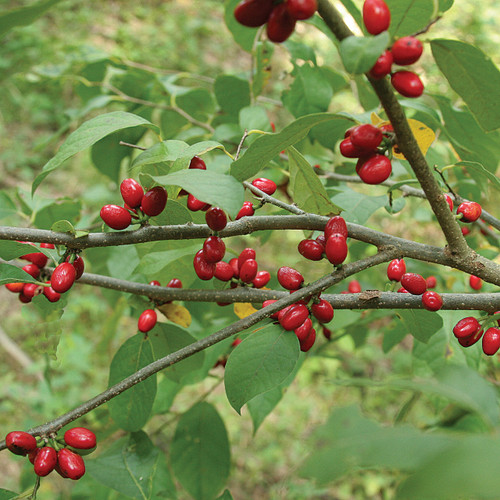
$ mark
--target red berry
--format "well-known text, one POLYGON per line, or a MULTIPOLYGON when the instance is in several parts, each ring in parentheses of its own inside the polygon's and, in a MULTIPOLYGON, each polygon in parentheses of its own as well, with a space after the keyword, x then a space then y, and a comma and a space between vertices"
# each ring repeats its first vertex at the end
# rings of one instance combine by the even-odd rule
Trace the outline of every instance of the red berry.
POLYGON ((209 263, 204 259, 203 249, 197 252, 194 258, 193 263, 194 269, 198 277, 203 280, 210 280, 214 276, 216 267, 215 263, 209 263))
POLYGON ((334 233, 327 240, 325 250, 326 256, 329 262, 337 266, 343 263, 347 256, 348 249, 345 237, 342 234, 334 233))
POLYGON ((344 219, 340 216, 335 216, 330 218, 325 227, 324 234, 325 240, 324 244, 326 247, 326 240, 333 234, 339 234, 346 238, 348 237, 348 231, 346 223, 344 219))
POLYGON ((285 2, 275 5, 271 12, 267 21, 267 28, 266 30, 268 39, 273 42, 280 43, 285 41, 293 32, 295 27, 296 21, 291 15, 286 4, 288 3, 285 2))
POLYGON ((214 231, 220 231, 224 229, 227 224, 227 217, 225 211, 218 207, 210 207, 205 214, 205 219, 208 226, 214 231))
POLYGON ((462 214, 461 222, 470 223, 476 221, 481 216, 482 210, 481 205, 475 202, 462 202, 457 209, 457 214, 462 214))
POLYGON ((379 79, 383 78, 391 72, 392 65, 393 61, 393 56, 390 50, 385 50, 379 57, 376 62, 374 66, 370 69, 369 74, 372 78, 379 79))
POLYGON ((243 263, 239 269, 239 279, 245 283, 250 283, 255 279, 257 274, 258 266, 257 262, 253 259, 246 259, 243 263))
POLYGON ((316 332, 314 328, 312 328, 309 333, 309 334, 305 340, 300 342, 300 349, 302 352, 306 352, 310 350, 314 344, 314 343, 316 339, 316 332))
POLYGON ((495 354, 500 348, 500 328, 491 327, 487 329, 482 338, 482 346, 483 352, 487 355, 491 356, 495 354))
POLYGON ((389 28, 391 17, 390 11, 384 0, 365 0, 363 7, 363 21, 367 31, 372 35, 376 35, 385 31, 389 28))
POLYGON ((222 260, 225 254, 226 247, 223 241, 220 237, 214 236, 209 236, 205 241, 203 247, 203 252, 205 260, 210 263, 214 263, 218 262, 222 260))
POLYGON ((156 186, 146 192, 143 196, 141 203, 141 209, 146 215, 151 216, 156 216, 160 214, 164 209, 166 205, 168 196, 166 190, 160 186, 156 186))
MULTIPOLYGON (((262 307, 265 307, 272 304, 276 302, 278 300, 270 299, 263 302, 262 307)), ((278 318, 279 311, 275 313, 274 313, 270 316, 271 318, 276 319, 278 318)))
POLYGON ((387 275, 388 279, 392 281, 399 282, 404 274, 406 273, 406 267, 405 263, 403 259, 393 259, 389 264, 387 270, 387 275))
POLYGON ((468 227, 462 226, 461 229, 461 231, 464 237, 470 234, 471 231, 470 230, 468 227))
POLYGON ((32 297, 29 297, 23 294, 25 293, 21 292, 18 297, 21 303, 28 303, 32 301, 32 297))
POLYGON ((426 282, 424 278, 420 275, 415 273, 405 273, 401 278, 401 284, 406 290, 412 294, 417 295, 422 295, 426 290, 426 282))
POLYGON ((273 0, 244 0, 235 7, 234 14, 237 21, 241 24, 248 27, 258 27, 263 25, 266 23, 273 8, 274 4, 273 0))
POLYGON ((11 292, 14 293, 21 293, 24 287, 24 283, 9 283, 4 286, 11 292))
POLYGON ((259 189, 268 195, 272 195, 276 191, 277 187, 275 183, 271 180, 266 178, 260 178, 252 180, 252 185, 259 189))
POLYGON ((313 16, 317 9, 317 0, 287 0, 288 11, 293 18, 297 20, 304 20, 308 19, 313 16))
POLYGON ((191 160, 190 162, 189 169, 198 169, 205 170, 207 169, 206 164, 202 158, 198 156, 194 156, 191 160))
POLYGON ((193 195, 189 193, 187 201, 187 208, 192 211, 198 211, 207 209, 211 206, 210 205, 198 199, 193 195))
POLYGON ((69 290, 72 286, 76 278, 76 272, 75 267, 71 264, 67 262, 64 262, 57 266, 52 274, 51 279, 51 286, 54 291, 58 293, 63 293, 69 290))
POLYGON ((298 250, 301 255, 310 260, 314 261, 318 261, 323 258, 324 246, 319 243, 315 240, 309 239, 305 239, 300 242, 298 246, 298 250))
POLYGON ((255 259, 256 257, 256 252, 253 248, 247 247, 241 252, 238 258, 238 269, 241 269, 242 266, 245 261, 249 259, 255 259))
POLYGON ((405 97, 414 98, 421 96, 424 90, 424 86, 418 75, 410 71, 402 70, 403 71, 398 71, 392 74, 391 78, 391 82, 396 91, 405 97))
POLYGON ((154 286, 161 286, 160 282, 156 280, 153 280, 149 282, 149 285, 154 286))
POLYGON ((453 329, 453 334, 458 338, 462 338, 469 337, 474 334, 478 332, 481 328, 481 326, 477 319, 473 317, 467 317, 462 319, 457 323, 453 329))
POLYGON ((283 328, 288 331, 294 330, 302 325, 309 316, 309 310, 305 305, 301 304, 294 305, 285 312, 279 320, 280 323, 283 328))
POLYGON ((234 272, 232 266, 226 262, 221 261, 216 263, 216 267, 215 271, 214 276, 221 281, 225 282, 229 281, 233 278, 234 272))
MULTIPOLYGON (((44 287, 42 292, 45 296, 50 302, 55 302, 59 301, 61 296, 60 293, 54 291, 52 287, 51 286, 49 287, 44 287)), ((49 282, 45 282, 50 284, 50 280, 49 282)))
POLYGON ((353 129, 349 138, 354 146, 355 147, 362 150, 366 153, 374 151, 380 144, 383 138, 382 131, 378 128, 370 124, 363 124, 358 126, 353 129))
POLYGON ((253 216, 255 212, 254 208, 253 207, 252 202, 246 201, 245 200, 242 207, 238 213, 235 220, 238 220, 246 216, 253 216))
POLYGON ((324 336, 328 341, 330 340, 332 335, 332 331, 329 329, 323 326, 322 328, 322 332, 324 336))
POLYGON ((354 146, 349 136, 340 142, 339 148, 340 152, 344 157, 349 158, 358 158, 364 155, 364 151, 354 146))
MULTIPOLYGON (((326 245, 326 238, 324 232, 316 237, 316 241, 324 248, 326 245)), ((341 231, 333 231, 332 233, 336 232, 342 233, 341 231)), ((347 226, 346 229, 347 231, 347 226)), ((345 221, 344 222, 345 224, 345 221)))
POLYGON ((51 243, 41 243, 40 246, 41 248, 54 249, 55 247, 55 245, 51 243))
POLYGON ((435 276, 430 276, 426 278, 426 283, 427 289, 434 288, 435 288, 437 284, 437 280, 435 276))
POLYGON ((330 303, 323 299, 321 299, 320 302, 311 306, 311 312, 320 323, 329 323, 333 319, 334 313, 333 308, 330 303))
POLYGON ((73 262, 72 265, 74 266, 76 273, 76 278, 74 279, 78 280, 83 274, 84 270, 84 261, 82 257, 78 256, 77 256, 73 262))
POLYGON ((90 430, 86 428, 82 427, 76 427, 67 430, 64 435, 64 440, 67 445, 73 447, 71 448, 86 450, 95 448, 97 443, 96 437, 94 433, 90 430))
POLYGON ((40 252, 33 252, 35 253, 30 253, 22 256, 21 258, 29 261, 36 266, 41 269, 42 268, 47 264, 48 258, 47 256, 40 252))
POLYGON ((65 477, 74 480, 80 479, 85 473, 85 466, 83 458, 79 455, 66 448, 63 448, 57 452, 57 464, 64 478, 65 477))
POLYGON ((475 290, 479 290, 482 288, 483 284, 482 279, 476 276, 472 275, 470 275, 469 280, 469 284, 471 288, 475 290))
POLYGON ((179 289, 183 287, 182 282, 180 279, 174 278, 168 282, 166 286, 170 288, 179 288, 179 289))
POLYGON ((36 448, 32 450, 28 453, 28 458, 31 464, 34 464, 34 462, 38 453, 39 449, 40 448, 36 448))
POLYGON ((362 290, 360 283, 356 280, 351 280, 348 285, 348 289, 349 293, 360 293, 362 290))
POLYGON ((294 332, 299 340, 300 341, 305 341, 310 332, 312 328, 312 322, 310 318, 308 317, 299 327, 294 330, 294 332))
POLYGON ((230 258, 229 265, 232 267, 233 271, 233 277, 238 278, 239 278, 239 267, 238 258, 232 258, 231 260, 230 258))
POLYGON ((425 291, 422 296, 422 303, 424 308, 430 311, 436 311, 442 308, 443 302, 442 297, 437 292, 431 291, 425 291))
POLYGON ((304 278, 301 273, 290 267, 284 266, 278 269, 277 276, 278 280, 281 286, 289 290, 298 290, 301 286, 304 281, 304 278))
POLYGON ((356 167, 356 171, 361 179, 367 184, 374 185, 379 184, 386 180, 391 175, 392 169, 392 165, 390 159, 384 155, 380 154, 373 154, 367 157, 363 157, 358 160, 356 167))
POLYGON ((152 309, 148 309, 143 311, 140 316, 138 322, 138 328, 141 333, 146 333, 153 329, 157 322, 157 316, 156 312, 152 309))
POLYGON ((465 347, 469 347, 476 343, 482 336, 483 334, 483 330, 481 329, 476 332, 466 337, 457 338, 458 341, 461 346, 465 347))
POLYGON ((37 265, 33 264, 27 264, 21 269, 24 271, 34 278, 35 279, 39 278, 40 273, 40 269, 37 265))
POLYGON ((267 271, 260 271, 258 272, 257 272, 256 276, 252 282, 254 288, 261 288, 267 285, 270 280, 271 277, 269 272, 267 271))
POLYGON ((40 448, 34 460, 34 470, 37 475, 41 477, 47 476, 51 472, 53 471, 56 465, 57 461, 57 454, 55 449, 49 446, 45 446, 47 447, 40 448))
POLYGON ((394 43, 391 49, 394 63, 404 66, 413 64, 419 59, 423 51, 423 44, 416 38, 411 36, 407 36, 399 39, 394 43))
POLYGON ((137 208, 141 206, 142 200, 144 194, 144 190, 140 184, 135 180, 131 178, 123 180, 120 185, 120 191, 123 199, 126 204, 132 209, 137 208))
POLYGON ((108 204, 102 207, 100 212, 100 216, 106 225, 113 229, 118 230, 126 229, 130 225, 132 220, 131 215, 128 210, 121 206, 108 204))
POLYGON ((29 298, 29 302, 35 296, 39 295, 43 292, 43 288, 39 285, 31 283, 28 283, 23 286, 22 296, 29 298))
POLYGON ((14 454, 23 456, 36 449, 37 445, 36 439, 32 435, 22 431, 12 431, 7 434, 5 439, 6 445, 9 450, 14 454))

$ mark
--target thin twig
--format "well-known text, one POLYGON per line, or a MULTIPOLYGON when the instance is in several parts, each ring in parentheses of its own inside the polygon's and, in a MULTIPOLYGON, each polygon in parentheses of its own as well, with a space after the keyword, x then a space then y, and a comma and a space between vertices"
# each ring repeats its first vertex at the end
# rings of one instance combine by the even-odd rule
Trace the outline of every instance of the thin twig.
POLYGON ((119 144, 120 145, 126 146, 137 149, 144 151, 147 149, 147 148, 137 145, 122 141, 120 141, 119 144))

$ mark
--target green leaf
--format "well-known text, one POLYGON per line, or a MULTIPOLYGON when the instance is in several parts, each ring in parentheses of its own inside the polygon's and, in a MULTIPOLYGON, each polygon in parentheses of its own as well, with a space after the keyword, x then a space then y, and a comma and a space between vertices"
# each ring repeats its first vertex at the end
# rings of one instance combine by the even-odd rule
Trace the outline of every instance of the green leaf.
POLYGON ((391 23, 389 29, 391 36, 397 38, 412 34, 426 27, 430 21, 434 12, 434 0, 385 0, 391 12, 391 23))
POLYGON ((461 41, 441 39, 435 39, 430 42, 434 58, 439 68, 455 91, 460 95, 485 131, 490 131, 500 128, 500 72, 491 59, 476 47, 461 41))
MULTIPOLYGON (((15 204, 10 196, 4 191, 0 191, 0 220, 4 221, 11 221, 9 220, 15 221, 14 217, 17 215, 17 209, 15 204)), ((5 222, 3 223, 9 223, 5 222)))
MULTIPOLYGON (((13 499, 16 497, 18 497, 18 494, 9 490, 8 490, 1 488, 0 489, 0 500, 8 500, 13 499)), ((228 497, 228 499, 231 499, 231 497, 228 497)))
POLYGON ((242 49, 248 52, 251 52, 257 32, 255 28, 246 27, 240 24, 234 17, 234 10, 236 6, 242 0, 226 0, 225 5, 224 18, 226 25, 233 36, 234 40, 240 45, 242 49))
POLYGON ((243 185, 230 175, 224 175, 208 170, 190 169, 192 170, 184 170, 163 176, 153 176, 154 180, 160 184, 180 186, 200 200, 210 204, 218 206, 224 209, 230 216, 234 218, 242 206, 244 199, 244 190, 243 185))
POLYGON ((283 150, 293 145, 303 139, 308 133, 311 128, 321 123, 333 120, 345 120, 344 116, 332 113, 319 113, 302 117, 293 122, 277 134, 265 134, 255 140, 250 146, 242 157, 232 164, 231 173, 237 179, 242 181, 254 176, 268 163, 274 158, 283 150))
POLYGON ((346 187, 341 192, 331 197, 332 202, 333 202, 344 209, 343 217, 350 222, 361 224, 364 224, 374 213, 378 209, 385 206, 387 199, 387 195, 375 196, 370 196, 354 191, 346 187))
POLYGON ((434 334, 442 328, 443 322, 442 317, 436 312, 432 312, 425 310, 398 310, 395 314, 401 319, 408 331, 410 333, 417 339, 422 342, 427 343, 434 334))
POLYGON ((247 80, 230 75, 219 75, 216 79, 214 85, 214 90, 215 96, 220 107, 224 112, 230 115, 237 116, 240 110, 244 107, 249 106, 251 102, 250 97, 250 87, 247 80))
POLYGON ((39 248, 28 244, 15 241, 5 240, 0 240, 0 258, 8 261, 22 256, 26 254, 36 252, 40 250, 39 248))
POLYGON ((258 431, 257 430, 265 419, 272 411, 283 397, 283 392, 282 388, 278 386, 268 391, 258 395, 248 401, 247 406, 252 419, 254 434, 258 431))
POLYGON ((78 153, 88 148, 104 137, 116 131, 132 127, 141 126, 146 127, 152 130, 156 133, 160 133, 158 127, 141 117, 127 112, 117 111, 97 116, 85 122, 66 139, 55 156, 44 165, 42 172, 38 175, 33 183, 32 190, 33 194, 42 181, 54 170, 58 168, 68 159, 78 153))
MULTIPOLYGON (((149 418, 156 394, 156 374, 133 386, 118 396, 109 401, 108 405, 112 418, 120 428, 129 431, 139 431, 145 424, 149 418)), ((108 388, 136 372, 154 361, 151 341, 141 333, 126 340, 119 349, 111 362, 108 388)))
POLYGON ((296 336, 283 330, 280 326, 270 325, 255 331, 240 344, 230 355, 226 366, 224 379, 227 398, 233 408, 239 413, 242 406, 256 396, 274 388, 284 381, 293 370, 297 362, 299 354, 298 341, 296 336))
POLYGON ((202 122, 207 122, 215 112, 215 104, 213 96, 207 89, 201 88, 195 88, 193 89, 189 89, 185 92, 175 96, 175 102, 179 108, 185 111, 194 118, 202 122))
POLYGON ((453 6, 454 2, 454 0, 439 0, 439 8, 440 12, 444 12, 448 10, 453 6))
POLYGON ((458 167, 465 168, 470 175, 477 180, 486 180, 490 182, 495 189, 500 190, 500 181, 497 176, 485 169, 480 163, 467 161, 461 161, 454 165, 454 167, 458 167))
POLYGON ((175 487, 166 462, 163 452, 154 446, 146 434, 143 431, 132 433, 128 439, 125 438, 115 442, 112 446, 96 459, 86 459, 85 463, 87 472, 94 479, 104 485, 115 490, 128 497, 141 500, 162 497, 175 498, 175 487))
POLYGON ((21 269, 15 266, 8 264, 4 263, 0 263, 0 285, 4 285, 8 283, 15 283, 19 282, 28 283, 34 283, 42 285, 42 283, 38 281, 33 278, 27 273, 21 269))
POLYGON ((321 215, 337 215, 341 212, 341 208, 332 203, 329 198, 323 185, 319 179, 313 168, 307 161, 294 147, 290 147, 287 151, 288 152, 290 169, 290 187, 293 200, 299 207, 308 212, 315 213, 321 215))
POLYGON ((51 229, 52 231, 57 232, 69 233, 75 235, 76 231, 73 225, 67 220, 61 220, 52 224, 51 229))
POLYGON ((226 489, 217 499, 218 500, 233 500, 233 498, 229 490, 226 489))
POLYGON ((345 68, 348 73, 355 74, 360 74, 368 72, 373 66, 379 57, 389 44, 389 33, 385 31, 378 35, 365 37, 350 36, 341 41, 340 46, 340 54, 345 68))
POLYGON ((186 142, 175 140, 166 140, 152 146, 137 156, 132 162, 130 170, 149 165, 163 162, 174 161, 182 155, 182 154, 189 146, 186 142))
POLYGON ((0 14, 0 38, 12 29, 17 27, 28 26, 41 16, 48 10, 61 1, 62 0, 40 0, 26 6, 6 11, 0 14))
POLYGON ((175 476, 190 495, 197 500, 206 500, 214 498, 223 487, 229 475, 230 463, 230 451, 228 437, 223 421, 214 407, 205 401, 197 404, 180 417, 170 448, 172 466, 175 476))

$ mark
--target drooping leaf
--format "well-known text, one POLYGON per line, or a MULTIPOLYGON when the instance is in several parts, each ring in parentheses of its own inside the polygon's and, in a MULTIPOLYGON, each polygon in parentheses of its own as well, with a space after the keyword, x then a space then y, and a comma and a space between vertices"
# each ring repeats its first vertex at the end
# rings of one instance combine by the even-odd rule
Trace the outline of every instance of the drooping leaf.
POLYGON ((185 489, 197 500, 203 500, 215 498, 226 482, 229 475, 230 463, 230 451, 227 433, 223 421, 214 407, 205 401, 197 404, 180 417, 172 442, 170 450, 172 466, 175 475, 185 489))
POLYGON ((8 283, 15 283, 19 282, 41 284, 40 282, 36 280, 30 275, 26 272, 16 266, 4 263, 0 263, 0 285, 4 285, 8 283))
POLYGON ((434 12, 434 0, 385 0, 391 12, 391 22, 389 28, 389 32, 392 37, 398 38, 412 34, 426 27, 430 21, 434 12))
POLYGON ((171 321, 187 329, 191 324, 192 319, 188 309, 183 306, 179 304, 171 303, 165 303, 156 307, 171 321))
POLYGON ((332 202, 343 208, 343 217, 350 222, 353 222, 363 224, 372 216, 377 209, 384 207, 387 201, 387 196, 383 195, 379 196, 368 196, 345 187, 340 193, 338 193, 331 197, 332 202))
POLYGON ((340 54, 346 71, 352 74, 360 74, 368 72, 374 65, 378 58, 387 47, 389 43, 389 33, 385 31, 378 35, 365 37, 350 36, 341 41, 340 46, 340 54))
POLYGON ((409 333, 410 333, 421 342, 427 343, 430 338, 443 327, 443 322, 442 318, 438 313, 425 310, 412 310, 410 309, 406 310, 401 309, 395 313, 399 317, 406 327, 409 333))
POLYGON ((467 161, 461 161, 454 165, 454 167, 465 168, 468 173, 471 177, 475 179, 489 182, 495 189, 500 190, 500 181, 497 176, 492 173, 484 168, 480 163, 467 161))

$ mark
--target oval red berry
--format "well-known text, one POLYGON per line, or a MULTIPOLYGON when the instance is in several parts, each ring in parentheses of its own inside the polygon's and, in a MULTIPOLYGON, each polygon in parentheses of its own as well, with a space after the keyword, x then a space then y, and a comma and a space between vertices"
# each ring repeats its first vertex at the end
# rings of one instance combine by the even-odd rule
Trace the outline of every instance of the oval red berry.
POLYGON ((90 430, 86 428, 82 427, 76 427, 67 430, 64 434, 64 440, 66 444, 74 448, 79 449, 92 449, 96 447, 97 442, 96 435, 90 430))
POLYGON ((126 204, 131 208, 137 208, 141 206, 142 200, 144 194, 144 190, 140 184, 135 180, 131 178, 123 180, 120 185, 120 191, 123 199, 126 204))
POLYGON ((106 225, 113 229, 118 230, 122 230, 127 228, 131 223, 131 214, 123 207, 116 205, 106 205, 101 208, 100 216, 106 225))
POLYGON ((58 293, 64 293, 70 289, 76 279, 76 272, 75 267, 71 264, 67 262, 64 262, 57 266, 52 274, 51 279, 51 286, 54 291, 58 293))
POLYGON ((156 186, 145 193, 142 199, 141 204, 141 209, 146 215, 151 216, 156 216, 160 214, 164 209, 166 205, 168 196, 166 190, 160 186, 156 186))
POLYGON ((304 281, 304 278, 301 273, 291 267, 283 266, 278 270, 277 275, 278 280, 281 286, 289 290, 298 290, 304 281))
POLYGON ((414 273, 405 273, 401 278, 401 283, 404 288, 410 293, 416 295, 421 295, 425 292, 427 287, 425 279, 421 275, 414 273))
POLYGON ((157 322, 157 316, 156 312, 152 309, 148 309, 143 311, 140 316, 138 322, 138 328, 141 333, 146 333, 153 329, 157 322))

